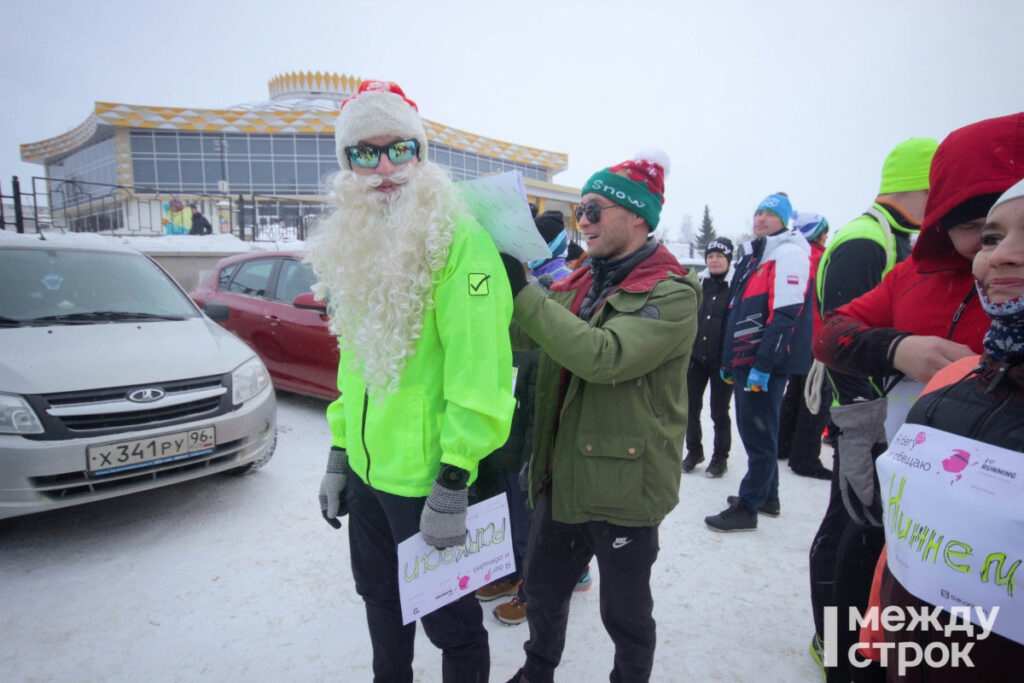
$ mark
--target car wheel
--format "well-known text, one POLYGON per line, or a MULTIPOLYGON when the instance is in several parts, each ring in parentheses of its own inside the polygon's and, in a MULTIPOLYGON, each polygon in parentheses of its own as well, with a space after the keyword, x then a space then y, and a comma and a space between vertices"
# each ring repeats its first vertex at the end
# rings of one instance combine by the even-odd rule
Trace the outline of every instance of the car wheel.
POLYGON ((229 474, 242 475, 257 470, 264 466, 272 457, 276 448, 277 433, 276 426, 272 442, 266 450, 261 456, 247 464, 237 468, 228 471, 229 474))

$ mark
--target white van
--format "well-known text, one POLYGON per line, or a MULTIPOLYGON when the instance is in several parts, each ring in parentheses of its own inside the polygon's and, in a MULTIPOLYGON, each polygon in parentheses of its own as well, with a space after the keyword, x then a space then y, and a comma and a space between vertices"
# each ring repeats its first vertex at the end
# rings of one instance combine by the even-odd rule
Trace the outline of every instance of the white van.
POLYGON ((276 402, 269 375, 261 360, 242 342, 205 316, 171 277, 151 259, 104 236, 74 235, 43 238, 0 231, 0 519, 33 513, 151 489, 215 473, 258 468, 270 459, 276 443, 276 402))

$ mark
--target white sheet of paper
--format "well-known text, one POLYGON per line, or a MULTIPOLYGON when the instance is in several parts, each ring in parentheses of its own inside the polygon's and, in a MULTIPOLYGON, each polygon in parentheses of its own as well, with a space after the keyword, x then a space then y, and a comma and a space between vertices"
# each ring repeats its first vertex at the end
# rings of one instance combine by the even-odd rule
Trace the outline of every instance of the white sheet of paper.
MULTIPOLYGON (((921 599, 946 609, 974 605, 990 610, 994 606, 1001 608, 992 630, 1019 643, 1024 643, 1024 600, 1013 589, 1013 577, 1024 556, 1024 463, 1019 453, 921 424, 904 424, 896 434, 889 447, 876 461, 882 496, 888 567, 896 579, 910 592, 921 599)), ((972 621, 979 625, 976 610, 971 610, 972 621)))
POLYGON ((403 624, 408 624, 476 590, 492 581, 515 571, 510 522, 506 497, 503 493, 469 507, 467 511, 467 543, 461 546, 440 550, 426 544, 420 532, 398 544, 398 578, 403 624))
POLYGON ((522 174, 518 171, 510 171, 494 175, 456 183, 471 212, 491 236, 498 250, 511 255, 524 262, 552 257, 550 250, 538 231, 531 215, 522 174))

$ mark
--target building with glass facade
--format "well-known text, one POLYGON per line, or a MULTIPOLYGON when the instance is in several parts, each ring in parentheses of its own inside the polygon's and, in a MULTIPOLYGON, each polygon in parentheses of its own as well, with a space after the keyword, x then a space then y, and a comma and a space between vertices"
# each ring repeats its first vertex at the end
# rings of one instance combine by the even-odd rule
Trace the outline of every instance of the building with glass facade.
MULTIPOLYGON (((322 180, 338 169, 332 127, 342 100, 357 91, 362 79, 332 74, 302 72, 279 75, 269 81, 270 99, 221 109, 159 107, 97 102, 87 120, 66 134, 21 146, 22 159, 45 166, 45 183, 54 224, 68 229, 158 234, 186 232, 191 214, 186 205, 197 201, 207 217, 216 216, 223 230, 246 226, 301 230, 323 207, 322 180)), ((514 169, 523 173, 530 198, 543 208, 558 208, 568 215, 579 198, 578 189, 552 183, 553 176, 567 167, 568 155, 487 138, 425 119, 429 159, 447 168, 456 182, 514 169)))

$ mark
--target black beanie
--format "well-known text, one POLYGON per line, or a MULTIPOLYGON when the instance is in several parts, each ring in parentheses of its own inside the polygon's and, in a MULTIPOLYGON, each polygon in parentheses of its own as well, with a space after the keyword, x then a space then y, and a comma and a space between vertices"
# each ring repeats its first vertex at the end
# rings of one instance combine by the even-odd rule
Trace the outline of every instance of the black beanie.
POLYGON ((731 240, 726 237, 717 237, 709 243, 705 251, 705 261, 708 254, 713 253, 719 253, 723 255, 730 264, 733 256, 734 246, 731 240))
POLYGON ((970 198, 959 204, 946 213, 941 220, 941 227, 947 231, 955 226, 981 218, 985 218, 989 211, 1001 194, 997 193, 978 195, 970 198))
POLYGON ((536 227, 546 243, 551 243, 565 227, 563 213, 556 210, 549 210, 541 214, 535 218, 536 227))

